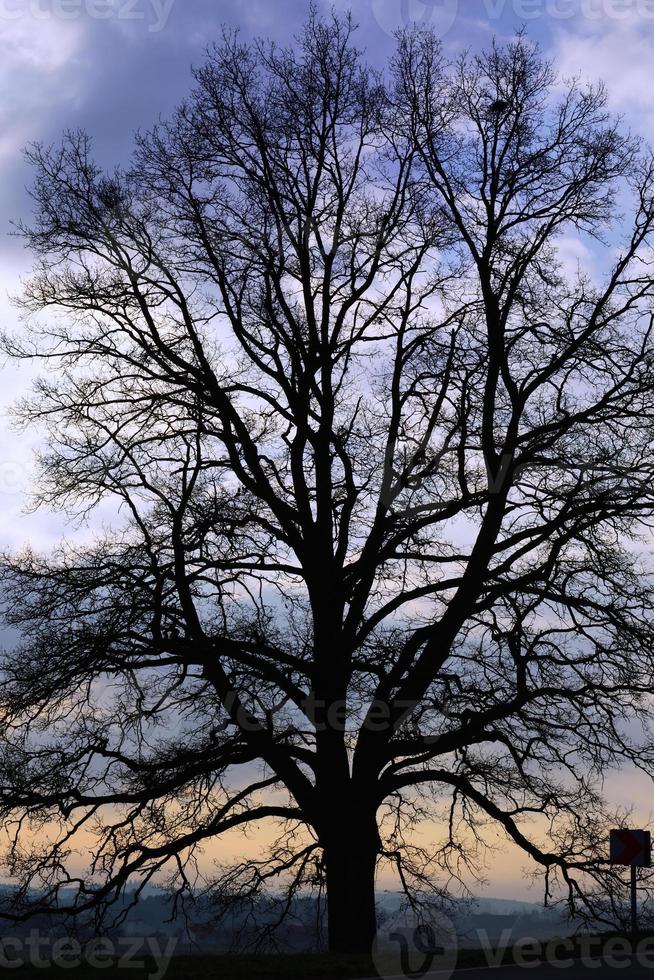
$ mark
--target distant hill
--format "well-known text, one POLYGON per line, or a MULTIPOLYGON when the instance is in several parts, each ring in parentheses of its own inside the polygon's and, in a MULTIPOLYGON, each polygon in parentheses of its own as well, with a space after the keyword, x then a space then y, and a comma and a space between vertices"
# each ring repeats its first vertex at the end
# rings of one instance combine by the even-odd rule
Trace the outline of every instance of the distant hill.
MULTIPOLYGON (((267 929, 278 921, 283 899, 273 896, 261 901, 255 909, 247 911, 234 904, 233 908, 225 909, 221 918, 205 904, 186 899, 183 915, 171 920, 171 899, 160 891, 150 889, 126 915, 123 922, 119 920, 135 897, 128 893, 113 911, 117 922, 107 928, 107 935, 115 937, 177 937, 179 953, 214 953, 247 946, 264 937, 267 929)), ((487 897, 454 901, 447 914, 454 921, 461 946, 478 947, 482 941, 497 944, 500 940, 513 942, 525 938, 544 939, 573 932, 574 927, 559 910, 546 908, 536 902, 487 897)), ((311 951, 319 947, 319 913, 314 898, 299 896, 292 902, 289 916, 275 933, 279 948, 293 952, 311 951)), ((70 929, 59 916, 45 916, 11 927, 14 935, 27 934, 36 927, 43 933, 54 936, 69 933, 70 929)), ((403 901, 402 893, 387 891, 377 896, 381 921, 399 914, 403 901)), ((80 935, 92 935, 96 927, 88 921, 78 921, 75 928, 80 935)), ((0 886, 0 896, 9 890, 0 886)), ((265 940, 259 948, 267 949, 265 940)))

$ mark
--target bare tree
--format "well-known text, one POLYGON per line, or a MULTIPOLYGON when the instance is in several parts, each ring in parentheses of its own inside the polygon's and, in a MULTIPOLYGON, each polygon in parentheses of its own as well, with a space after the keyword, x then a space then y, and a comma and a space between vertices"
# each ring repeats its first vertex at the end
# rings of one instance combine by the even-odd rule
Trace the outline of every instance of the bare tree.
POLYGON ((312 18, 288 50, 227 35, 195 73, 196 89, 170 122, 139 138, 131 168, 106 175, 94 164, 86 135, 69 133, 60 148, 34 147, 36 219, 22 230, 39 263, 22 300, 30 329, 5 342, 10 353, 50 365, 19 413, 48 432, 36 503, 86 517, 101 505, 105 529, 83 544, 63 544, 56 554, 5 556, 6 617, 23 638, 3 659, 0 800, 13 841, 9 868, 20 880, 11 915, 53 904, 86 911, 110 904, 127 886, 167 874, 180 890, 192 884, 201 845, 231 829, 278 821, 280 840, 265 859, 226 870, 216 889, 253 893, 278 879, 290 889, 325 885, 331 950, 368 950, 375 930, 374 876, 380 860, 394 864, 407 888, 430 882, 443 889, 476 865, 488 821, 495 824, 580 906, 598 912, 592 884, 604 879, 602 777, 611 766, 633 764, 651 773, 652 588, 646 543, 654 510, 651 234, 654 168, 648 154, 607 114, 604 90, 561 81, 524 38, 448 64, 429 31, 403 33, 388 73, 376 74, 353 45, 350 20, 312 18), (443 839, 420 849, 411 832, 431 814, 445 816, 443 839), (565 238, 585 244, 588 270, 563 263, 565 238), (95 841, 86 871, 70 857, 88 831, 95 841))

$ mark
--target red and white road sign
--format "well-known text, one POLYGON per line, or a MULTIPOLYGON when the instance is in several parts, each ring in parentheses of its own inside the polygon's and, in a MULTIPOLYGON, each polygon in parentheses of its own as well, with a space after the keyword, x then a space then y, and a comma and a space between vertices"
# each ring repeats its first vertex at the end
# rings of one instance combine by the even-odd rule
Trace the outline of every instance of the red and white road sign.
POLYGON ((610 831, 610 863, 615 864, 650 867, 651 863, 651 836, 649 831, 641 830, 616 829, 610 831))

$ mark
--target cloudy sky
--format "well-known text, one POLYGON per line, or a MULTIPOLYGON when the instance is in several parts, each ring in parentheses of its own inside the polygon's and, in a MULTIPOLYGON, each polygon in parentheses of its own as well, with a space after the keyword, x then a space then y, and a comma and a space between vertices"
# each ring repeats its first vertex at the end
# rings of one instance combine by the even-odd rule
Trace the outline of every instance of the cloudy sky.
MULTIPOLYGON (((5 329, 17 322, 9 298, 30 266, 19 241, 10 236, 11 222, 29 214, 29 201, 25 188, 31 178, 20 151, 30 140, 56 141, 64 129, 85 128, 93 135, 98 158, 109 166, 128 159, 133 132, 167 114, 189 89, 191 64, 201 62, 205 46, 220 33, 221 25, 238 26, 245 36, 264 34, 285 42, 306 17, 306 0, 0 0, 0 318, 5 329)), ((350 0, 359 28, 359 43, 373 60, 382 63, 393 48, 393 30, 413 20, 431 23, 441 33, 446 49, 480 48, 494 35, 508 37, 523 24, 565 74, 606 80, 614 109, 624 114, 632 128, 654 142, 654 107, 651 65, 654 46, 654 0, 404 0, 350 0)), ((0 377, 0 546, 17 546, 27 541, 48 547, 64 530, 60 515, 24 514, 25 491, 30 479, 30 456, 37 436, 16 435, 8 425, 6 407, 27 386, 28 374, 8 364, 0 377)), ((625 803, 634 802, 645 814, 649 811, 647 787, 627 773, 613 779, 610 793, 625 803)), ((505 895, 526 894, 520 882, 520 860, 491 868, 491 892, 505 895)), ((346 9, 346 0, 336 0, 335 6, 346 9)))
MULTIPOLYGON (((0 0, 0 318, 4 327, 11 327, 17 317, 8 300, 30 265, 19 240, 10 237, 11 222, 30 213, 26 189, 30 176, 20 151, 30 140, 56 141, 65 128, 85 128, 93 135, 98 158, 109 166, 128 159, 133 132, 171 111, 189 89, 191 64, 201 63, 205 46, 219 35, 222 25, 238 26, 246 37, 262 33, 285 42, 306 16, 307 0, 0 0)), ((566 74, 606 79, 614 108, 626 116, 633 128, 654 141, 654 103, 651 97, 651 55, 654 42, 654 0, 350 0, 359 27, 359 41, 372 60, 382 63, 393 48, 393 30, 413 19, 433 24, 450 51, 484 46, 493 34, 506 38, 523 24, 566 74)), ((33 440, 10 432, 3 409, 26 385, 26 374, 9 365, 0 374, 0 516, 4 525, 3 542, 15 545, 27 539, 47 543, 60 534, 61 522, 43 515, 21 515, 33 440)), ((349 0, 336 0, 336 5, 345 8, 349 0)))

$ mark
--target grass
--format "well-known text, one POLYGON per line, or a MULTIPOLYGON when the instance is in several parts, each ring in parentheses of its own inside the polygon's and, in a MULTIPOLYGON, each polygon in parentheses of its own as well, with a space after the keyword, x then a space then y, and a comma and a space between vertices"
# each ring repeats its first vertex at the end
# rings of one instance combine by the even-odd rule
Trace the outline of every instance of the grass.
MULTIPOLYGON (((363 977, 375 977, 377 973, 370 956, 329 956, 325 954, 263 954, 259 955, 222 955, 174 956, 163 975, 151 957, 144 956, 140 966, 106 966, 101 969, 93 969, 87 964, 74 968, 28 966, 10 969, 0 963, 0 980, 5 977, 15 980, 35 980, 46 977, 51 980, 148 980, 208 980, 356 980, 363 977)), ((487 959, 482 949, 460 949, 457 967, 487 966, 487 959)), ((561 949, 558 955, 560 959, 579 956, 581 951, 575 942, 576 950, 561 949)), ((538 959, 548 943, 535 943, 529 959, 538 959)), ((615 933, 605 933, 602 938, 604 943, 611 938, 628 938, 615 933)), ((510 946, 503 959, 505 963, 513 962, 510 946)), ((639 938, 650 938, 654 950, 654 933, 643 933, 639 938)), ((595 946, 592 956, 596 955, 599 947, 595 946)))
MULTIPOLYGON (((342 957, 317 954, 270 955, 251 955, 179 956, 173 957, 164 976, 166 980, 336 980, 354 980, 358 978, 375 976, 376 972, 370 958, 365 956, 342 957)), ((87 964, 73 968, 28 966, 8 969, 0 964, 0 975, 15 980, 36 980, 45 976, 52 980, 129 980, 144 980, 161 975, 151 957, 144 957, 141 968, 108 966, 95 970, 87 964)))

